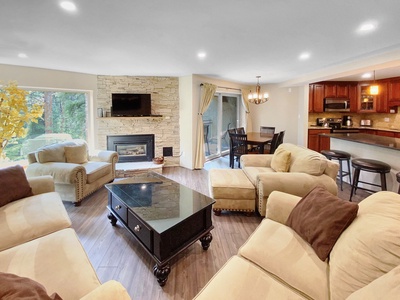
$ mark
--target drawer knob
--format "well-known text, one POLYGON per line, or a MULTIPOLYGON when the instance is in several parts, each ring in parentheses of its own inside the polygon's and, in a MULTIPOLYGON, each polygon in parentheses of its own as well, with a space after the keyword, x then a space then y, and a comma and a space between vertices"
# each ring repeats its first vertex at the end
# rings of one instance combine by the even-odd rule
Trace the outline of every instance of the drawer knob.
POLYGON ((115 210, 118 210, 122 208, 121 205, 117 205, 116 207, 115 205, 115 210))
POLYGON ((136 225, 134 228, 135 233, 136 232, 139 232, 141 230, 141 226, 140 225, 136 225))

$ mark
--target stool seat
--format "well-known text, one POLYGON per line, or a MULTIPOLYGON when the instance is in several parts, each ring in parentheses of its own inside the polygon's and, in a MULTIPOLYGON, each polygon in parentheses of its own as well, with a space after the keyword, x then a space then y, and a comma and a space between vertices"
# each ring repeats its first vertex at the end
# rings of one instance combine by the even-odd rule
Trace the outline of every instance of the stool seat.
POLYGON ((361 169, 368 171, 384 172, 385 173, 390 172, 391 168, 391 166, 386 163, 380 161, 369 159, 365 159, 359 158, 361 159, 353 159, 351 164, 355 167, 359 167, 361 169))
POLYGON ((328 150, 321 150, 321 154, 323 154, 327 159, 332 160, 338 160, 339 162, 339 170, 338 177, 340 180, 340 187, 343 192, 343 177, 348 176, 349 178, 349 182, 351 185, 351 175, 350 164, 351 154, 347 152, 339 150, 330 149, 328 150), (347 171, 343 171, 343 166, 342 164, 345 160, 347 163, 347 171))
POLYGON ((331 149, 329 150, 321 150, 321 154, 322 154, 328 158, 334 158, 338 159, 341 158, 346 159, 350 159, 352 155, 347 152, 339 150, 335 150, 331 149))
MULTIPOLYGON (((400 183, 400 173, 399 171, 396 175, 397 182, 400 183)), ((400 187, 399 185, 398 193, 400 194, 400 187)))
MULTIPOLYGON (((371 192, 375 192, 377 191, 365 188, 358 187, 358 183, 362 183, 381 188, 382 191, 387 191, 386 178, 385 174, 390 172, 391 166, 388 164, 381 161, 370 159, 358 158, 352 160, 352 165, 354 168, 354 178, 350 196, 350 202, 354 193, 355 193, 358 188, 371 192), (359 180, 360 171, 363 171, 380 174, 381 181, 380 185, 373 183, 359 180)), ((399 181, 399 177, 398 178, 399 181)))

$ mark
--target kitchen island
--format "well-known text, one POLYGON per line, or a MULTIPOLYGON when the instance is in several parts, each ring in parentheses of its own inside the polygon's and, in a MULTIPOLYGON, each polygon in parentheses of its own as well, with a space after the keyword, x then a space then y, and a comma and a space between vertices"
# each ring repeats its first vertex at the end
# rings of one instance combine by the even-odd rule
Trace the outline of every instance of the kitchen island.
MULTIPOLYGON (((333 149, 345 151, 351 154, 352 158, 363 158, 379 160, 388 164, 392 167, 391 172, 386 175, 388 190, 396 192, 398 191, 398 184, 396 178, 396 173, 400 171, 400 138, 387 137, 361 133, 334 133, 330 134, 320 134, 330 138, 330 148, 333 149)), ((374 182, 378 184, 380 183, 380 175, 362 171, 360 174, 360 180, 365 181, 374 182)), ((349 182, 346 176, 343 181, 349 182)))

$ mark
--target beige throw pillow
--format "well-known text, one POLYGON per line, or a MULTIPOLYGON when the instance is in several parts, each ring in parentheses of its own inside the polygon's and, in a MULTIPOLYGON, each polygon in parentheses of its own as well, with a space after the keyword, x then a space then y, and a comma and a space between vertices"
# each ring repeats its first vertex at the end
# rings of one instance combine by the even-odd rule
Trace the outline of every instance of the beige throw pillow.
POLYGON ((66 160, 67 164, 68 163, 82 164, 87 162, 87 149, 85 143, 81 145, 69 146, 65 146, 64 148, 66 160))
POLYGON ((288 151, 282 148, 278 148, 275 152, 272 159, 271 163, 271 167, 274 171, 279 172, 288 172, 290 166, 291 158, 291 152, 288 151))

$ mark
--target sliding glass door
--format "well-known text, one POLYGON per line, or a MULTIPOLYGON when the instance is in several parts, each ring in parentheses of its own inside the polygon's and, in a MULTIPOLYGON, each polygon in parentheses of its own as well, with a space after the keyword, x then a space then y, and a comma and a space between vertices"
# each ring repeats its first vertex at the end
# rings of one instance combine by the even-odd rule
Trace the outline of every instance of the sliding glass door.
POLYGON ((207 160, 224 155, 229 153, 229 136, 227 130, 229 129, 238 127, 239 121, 239 104, 241 99, 241 95, 235 94, 216 93, 213 98, 207 111, 203 114, 204 132, 204 138, 205 154, 207 160))

